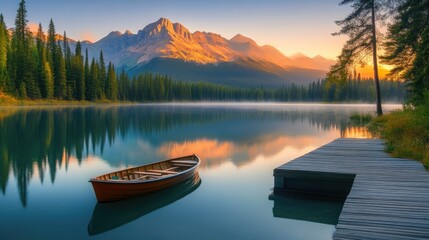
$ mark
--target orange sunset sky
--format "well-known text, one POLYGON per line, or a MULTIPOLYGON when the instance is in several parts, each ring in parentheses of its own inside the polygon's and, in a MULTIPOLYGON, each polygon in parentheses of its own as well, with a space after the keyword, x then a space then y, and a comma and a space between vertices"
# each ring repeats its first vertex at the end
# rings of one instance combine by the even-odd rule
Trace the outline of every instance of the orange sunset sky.
MULTIPOLYGON (((346 36, 332 36, 331 34, 339 30, 334 21, 342 19, 351 11, 350 6, 338 6, 339 0, 238 0, 231 1, 227 0, 183 0, 148 1, 126 0, 121 1, 111 0, 93 0, 89 1, 81 0, 67 1, 45 0, 26 0, 30 28, 36 29, 39 21, 46 31, 50 19, 53 19, 58 33, 67 32, 67 36, 75 40, 88 40, 94 42, 106 36, 112 31, 124 32, 128 30, 135 34, 147 25, 156 21, 161 17, 167 18, 174 22, 179 22, 188 28, 191 32, 202 31, 218 33, 229 39, 239 33, 251 38, 259 45, 271 45, 275 47, 287 56, 302 53, 310 57, 318 55, 335 60, 347 38, 346 36)), ((19 0, 2 1, 0 10, 3 14, 8 27, 13 27, 19 0)), ((372 76, 371 66, 367 66, 365 70, 357 69, 364 76, 372 76)), ((379 74, 383 77, 387 71, 381 68, 379 74)), ((382 68, 389 68, 381 64, 382 68)))
MULTIPOLYGON (((87 1, 81 0, 67 1, 45 0, 26 0, 29 22, 34 25, 41 22, 46 31, 50 18, 53 18, 57 32, 61 33, 65 30, 70 38, 77 40, 85 40, 96 41, 105 36, 112 31, 124 31, 129 30, 134 33, 141 29, 148 24, 157 20, 161 17, 165 17, 175 22, 183 23, 192 32, 199 30, 218 33, 225 37, 230 38, 239 33, 254 39, 259 45, 272 45, 278 49, 286 55, 292 55, 299 52, 312 57, 319 54, 325 57, 333 59, 340 53, 340 49, 346 38, 330 36, 339 29, 333 22, 346 16, 350 9, 346 6, 338 6, 338 0, 267 0, 263 1, 257 0, 209 0, 205 1, 189 0, 178 1, 174 0, 156 1, 147 1, 125 0, 121 1, 109 0, 95 0, 87 1)), ((12 27, 18 5, 20 0, 2 1, 0 10, 3 14, 8 27, 12 27)))

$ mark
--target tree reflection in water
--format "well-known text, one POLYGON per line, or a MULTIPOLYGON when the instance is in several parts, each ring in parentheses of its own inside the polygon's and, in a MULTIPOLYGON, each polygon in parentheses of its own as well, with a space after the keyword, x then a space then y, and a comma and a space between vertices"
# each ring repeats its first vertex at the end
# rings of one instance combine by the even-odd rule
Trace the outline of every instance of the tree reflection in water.
MULTIPOLYGON (((70 157, 74 156, 80 164, 92 152, 99 151, 102 155, 106 145, 113 145, 118 137, 125 139, 130 133, 140 135, 153 142, 159 151, 171 151, 171 149, 164 150, 168 144, 176 145, 190 140, 203 139, 215 139, 221 142, 230 142, 246 144, 257 144, 269 134, 276 132, 276 125, 262 123, 273 120, 282 124, 305 123, 324 131, 335 129, 340 131, 340 136, 349 136, 355 131, 347 127, 348 117, 354 110, 337 109, 330 107, 294 107, 279 105, 268 107, 261 106, 235 107, 195 105, 185 105, 144 105, 110 106, 66 107, 27 107, 20 109, 1 109, 0 114, 0 188, 2 193, 6 195, 6 188, 9 176, 12 172, 17 181, 19 195, 23 206, 27 205, 27 191, 30 180, 37 170, 41 183, 45 178, 45 174, 49 170, 50 181, 54 184, 57 170, 63 167, 67 169, 70 157), (199 131, 193 131, 188 126, 198 126, 199 131), (175 135, 168 139, 159 136, 175 135)), ((296 129, 297 134, 305 129, 296 129)))

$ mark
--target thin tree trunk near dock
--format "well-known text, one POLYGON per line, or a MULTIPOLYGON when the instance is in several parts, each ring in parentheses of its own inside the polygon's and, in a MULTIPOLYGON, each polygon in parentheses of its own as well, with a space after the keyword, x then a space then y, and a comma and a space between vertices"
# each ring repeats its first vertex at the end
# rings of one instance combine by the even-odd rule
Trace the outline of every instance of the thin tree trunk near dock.
POLYGON ((375 16, 375 5, 374 0, 372 0, 372 37, 373 57, 374 77, 375 84, 376 90, 376 101, 377 115, 379 116, 383 114, 382 112, 381 99, 380 93, 379 78, 378 72, 377 51, 377 45, 375 16))

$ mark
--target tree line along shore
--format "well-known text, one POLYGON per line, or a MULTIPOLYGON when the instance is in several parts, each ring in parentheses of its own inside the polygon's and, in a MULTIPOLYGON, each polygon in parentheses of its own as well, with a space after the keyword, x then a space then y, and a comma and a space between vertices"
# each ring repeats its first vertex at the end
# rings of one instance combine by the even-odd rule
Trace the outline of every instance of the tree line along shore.
MULTIPOLYGON (((274 89, 261 87, 253 88, 247 88, 219 85, 202 82, 193 82, 175 81, 167 76, 147 73, 136 76, 129 76, 124 70, 117 70, 113 64, 104 62, 103 52, 100 51, 98 58, 89 58, 87 49, 83 50, 79 41, 72 52, 66 34, 60 36, 56 33, 54 24, 51 19, 46 36, 40 23, 36 34, 30 32, 27 25, 25 1, 21 1, 17 13, 13 30, 8 30, 2 15, 0 15, 0 93, 0 104, 70 104, 90 102, 100 103, 121 101, 146 102, 185 101, 270 101, 293 102, 352 102, 356 101, 365 102, 370 102, 374 100, 374 89, 371 79, 361 79, 359 75, 350 76, 346 82, 341 84, 329 83, 322 79, 305 86, 293 84, 274 89)), ((405 98, 404 86, 399 82, 383 80, 382 84, 385 101, 400 102, 405 98)))

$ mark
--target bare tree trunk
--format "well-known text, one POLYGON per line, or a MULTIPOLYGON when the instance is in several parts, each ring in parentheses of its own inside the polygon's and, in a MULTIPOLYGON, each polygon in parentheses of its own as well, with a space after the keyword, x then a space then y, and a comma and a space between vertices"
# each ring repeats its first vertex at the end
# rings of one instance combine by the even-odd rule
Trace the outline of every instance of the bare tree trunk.
POLYGON ((382 112, 381 99, 380 93, 379 78, 378 72, 377 51, 377 44, 375 20, 375 5, 374 0, 372 0, 372 37, 373 57, 374 77, 375 84, 376 90, 376 101, 377 115, 379 115, 379 116, 383 114, 382 112))

